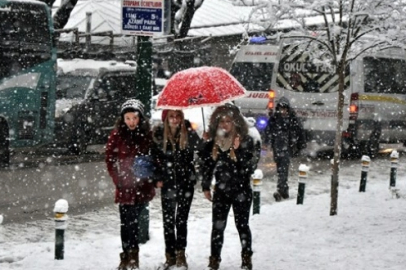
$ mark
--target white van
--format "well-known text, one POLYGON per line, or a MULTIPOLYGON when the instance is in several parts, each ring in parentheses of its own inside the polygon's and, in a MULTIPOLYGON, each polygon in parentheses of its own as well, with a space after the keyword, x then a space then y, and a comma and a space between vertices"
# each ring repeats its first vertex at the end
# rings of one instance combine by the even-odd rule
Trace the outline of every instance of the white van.
POLYGON ((235 105, 238 106, 243 114, 248 117, 254 117, 256 121, 256 127, 260 132, 264 131, 267 124, 269 110, 274 106, 273 101, 274 93, 271 89, 271 84, 274 73, 274 68, 277 62, 279 51, 279 46, 273 45, 245 45, 240 48, 236 55, 231 67, 230 72, 245 88, 248 92, 247 96, 234 101, 235 105))
MULTIPOLYGON (((346 71, 344 96, 343 151, 374 155, 379 149, 379 143, 393 143, 406 142, 406 68, 406 56, 404 50, 392 48, 373 55, 365 55, 352 62, 346 71)), ((271 87, 276 103, 279 98, 283 96, 289 99, 292 107, 296 112, 306 131, 308 141, 312 141, 324 146, 330 146, 334 145, 337 121, 338 77, 333 70, 328 69, 312 60, 309 55, 288 39, 283 39, 279 45, 279 50, 274 61, 272 76, 267 69, 261 69, 262 75, 255 74, 254 77, 272 78, 271 87)), ((264 46, 274 50, 276 45, 258 44, 249 47, 257 47, 261 51, 265 51, 264 46)), ((264 65, 272 65, 267 61, 258 57, 259 53, 254 61, 260 61, 264 65)), ((243 72, 249 81, 251 70, 248 68, 243 72)), ((268 99, 262 97, 262 104, 273 102, 268 99)), ((242 107, 250 103, 240 103, 242 107)), ((275 106, 269 106, 271 111, 275 106)), ((245 111, 250 109, 245 107, 245 111)))

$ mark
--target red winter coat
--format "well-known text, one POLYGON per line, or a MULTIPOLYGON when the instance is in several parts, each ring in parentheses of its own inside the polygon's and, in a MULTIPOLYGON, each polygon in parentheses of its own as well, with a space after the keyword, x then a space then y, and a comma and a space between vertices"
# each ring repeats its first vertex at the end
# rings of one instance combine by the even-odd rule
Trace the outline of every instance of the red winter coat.
POLYGON ((150 201, 155 195, 155 189, 151 179, 136 179, 133 173, 132 168, 135 156, 142 154, 148 154, 151 146, 152 146, 152 136, 150 132, 145 134, 137 128, 134 132, 126 128, 121 130, 114 129, 109 136, 106 148, 106 152, 105 160, 110 177, 111 176, 116 187, 115 196, 115 203, 126 204, 144 203, 150 201))

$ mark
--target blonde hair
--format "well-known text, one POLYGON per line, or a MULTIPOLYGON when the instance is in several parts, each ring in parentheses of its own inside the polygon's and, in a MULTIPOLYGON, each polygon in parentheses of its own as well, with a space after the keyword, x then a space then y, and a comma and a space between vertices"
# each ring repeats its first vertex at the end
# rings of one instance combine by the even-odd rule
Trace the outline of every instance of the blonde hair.
POLYGON ((164 120, 163 145, 164 152, 166 152, 167 148, 167 144, 168 140, 171 142, 172 146, 172 150, 174 151, 176 146, 176 142, 180 143, 179 144, 180 149, 183 150, 187 147, 188 143, 188 136, 187 129, 185 125, 184 115, 183 111, 179 110, 169 110, 168 114, 164 120), (170 111, 174 111, 178 113, 181 117, 179 133, 179 137, 179 141, 177 141, 177 136, 178 134, 172 134, 171 128, 170 128, 168 120, 169 113, 170 111))

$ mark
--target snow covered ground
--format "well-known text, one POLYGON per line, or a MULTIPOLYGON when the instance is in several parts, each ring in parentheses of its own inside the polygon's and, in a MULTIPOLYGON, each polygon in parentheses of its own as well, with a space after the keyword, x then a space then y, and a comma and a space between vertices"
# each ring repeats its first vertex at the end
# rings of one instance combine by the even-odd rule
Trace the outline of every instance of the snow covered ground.
MULTIPOLYGON (((390 162, 386 157, 373 160, 371 164, 365 193, 359 193, 361 165, 356 162, 349 165, 343 162, 340 174, 338 209, 338 215, 330 217, 330 181, 329 160, 323 160, 318 163, 307 164, 310 168, 303 205, 296 205, 297 183, 297 172, 292 171, 290 183, 291 191, 291 199, 278 203, 274 202, 272 196, 276 182, 269 172, 273 170, 271 163, 263 163, 261 167, 266 171, 261 194, 261 213, 251 217, 251 227, 253 235, 253 259, 254 269, 261 270, 272 269, 279 270, 292 269, 299 270, 318 269, 322 270, 355 269, 382 269, 403 270, 406 266, 406 158, 400 155, 396 186, 398 190, 396 194, 389 189, 390 162)), ((119 220, 117 208, 113 203, 110 207, 83 215, 71 216, 65 234, 65 247, 64 260, 54 260, 54 223, 52 219, 18 224, 0 224, 0 269, 32 269, 75 270, 100 269, 111 270, 117 267, 119 260, 118 255, 121 251, 119 232, 119 220)), ((203 198, 203 194, 198 190, 195 195, 189 222, 189 233, 187 253, 189 269, 206 269, 210 250, 211 212, 210 203, 203 198)), ((150 205, 150 241, 140 246, 140 270, 156 269, 164 260, 164 246, 159 193, 150 205)), ((240 269, 240 245, 231 212, 229 219, 222 256, 221 270, 240 269)))

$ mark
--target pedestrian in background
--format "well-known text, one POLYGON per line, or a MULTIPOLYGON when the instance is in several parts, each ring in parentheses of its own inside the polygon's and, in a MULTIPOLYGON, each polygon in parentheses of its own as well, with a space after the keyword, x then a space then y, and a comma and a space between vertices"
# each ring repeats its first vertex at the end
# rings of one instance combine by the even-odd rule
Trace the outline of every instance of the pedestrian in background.
POLYGON ((277 190, 274 194, 275 201, 279 201, 289 198, 289 190, 288 181, 290 158, 297 155, 302 149, 306 148, 306 142, 305 133, 302 126, 290 104, 288 99, 282 96, 277 103, 274 114, 269 118, 267 129, 266 127, 267 142, 270 143, 273 151, 273 155, 277 170, 277 190))
POLYGON ((184 119, 184 113, 180 110, 163 110, 162 115, 163 124, 155 129, 153 133, 153 139, 157 146, 161 171, 160 173, 161 177, 157 183, 157 187, 161 188, 161 193, 166 262, 164 264, 164 269, 169 269, 175 266, 184 269, 188 268, 185 252, 187 244, 187 237, 188 231, 187 226, 188 218, 194 194, 194 187, 196 183, 195 160, 195 154, 202 142, 198 135, 191 127, 189 121, 184 119))
POLYGON ((105 160, 109 174, 111 177, 115 186, 115 203, 119 204, 121 238, 123 251, 120 255, 120 263, 117 270, 138 269, 139 265, 139 247, 138 243, 139 219, 141 211, 147 207, 149 201, 155 196, 155 189, 151 179, 142 179, 136 178, 132 169, 135 157, 150 154, 153 143, 148 120, 144 115, 144 106, 139 100, 131 99, 122 104, 121 113, 117 121, 114 129, 109 136, 105 153, 106 153, 105 160))
POLYGON ((248 134, 248 129, 247 124, 237 107, 231 104, 226 104, 216 108, 211 117, 209 125, 208 140, 204 145, 200 153, 202 161, 202 187, 205 197, 212 202, 212 222, 211 245, 211 255, 209 261, 209 270, 218 270, 221 260, 221 255, 224 239, 224 232, 227 224, 227 220, 230 209, 233 208, 235 224, 238 231, 242 248, 241 254, 242 262, 241 268, 249 270, 252 269, 252 238, 249 223, 250 210, 252 202, 251 176, 255 170, 257 166, 258 159, 255 155, 253 139, 248 134), (215 184, 212 196, 211 187, 213 178, 215 178, 215 184))

